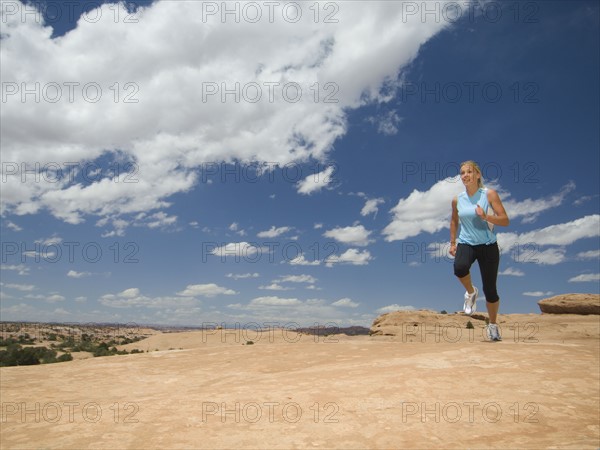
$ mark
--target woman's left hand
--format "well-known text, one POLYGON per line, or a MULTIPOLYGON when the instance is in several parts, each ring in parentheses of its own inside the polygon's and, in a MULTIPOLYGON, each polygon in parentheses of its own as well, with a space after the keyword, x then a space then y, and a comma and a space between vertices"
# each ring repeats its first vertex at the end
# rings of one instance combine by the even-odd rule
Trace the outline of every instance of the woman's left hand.
POLYGON ((486 220, 486 215, 484 211, 483 210, 480 205, 477 205, 475 211, 478 216, 483 220, 486 220))

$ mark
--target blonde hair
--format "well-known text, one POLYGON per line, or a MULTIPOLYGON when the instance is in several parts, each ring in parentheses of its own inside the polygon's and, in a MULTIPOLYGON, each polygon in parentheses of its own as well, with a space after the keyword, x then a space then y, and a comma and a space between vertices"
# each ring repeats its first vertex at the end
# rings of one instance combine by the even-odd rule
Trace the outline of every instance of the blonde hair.
POLYGON ((460 165, 461 168, 466 165, 468 165, 472 166, 475 171, 479 174, 478 185, 479 188, 484 188, 484 183, 483 178, 480 167, 479 166, 476 162, 472 160, 467 160, 469 161, 462 162, 460 165))

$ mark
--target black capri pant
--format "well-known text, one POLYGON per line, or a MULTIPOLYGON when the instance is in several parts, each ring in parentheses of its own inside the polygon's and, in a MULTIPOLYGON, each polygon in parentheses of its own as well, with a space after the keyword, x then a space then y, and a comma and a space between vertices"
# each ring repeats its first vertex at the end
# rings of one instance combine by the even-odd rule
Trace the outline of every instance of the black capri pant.
POLYGON ((457 247, 454 263, 454 273, 458 278, 462 278, 468 275, 472 264, 477 260, 480 270, 484 294, 487 302, 493 303, 497 302, 499 298, 496 287, 497 276, 499 264, 499 249, 497 243, 486 245, 471 245, 459 243, 457 247))

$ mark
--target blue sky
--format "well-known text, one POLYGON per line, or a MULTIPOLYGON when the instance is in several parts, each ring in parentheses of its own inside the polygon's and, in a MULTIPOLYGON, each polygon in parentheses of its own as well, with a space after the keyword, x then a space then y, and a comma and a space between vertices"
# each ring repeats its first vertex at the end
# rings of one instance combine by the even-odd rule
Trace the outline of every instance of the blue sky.
MULTIPOLYGON (((498 190, 511 220, 509 228, 499 228, 501 313, 538 313, 538 299, 569 292, 599 292, 599 74, 599 7, 596 1, 482 2, 342 2, 296 3, 230 2, 228 15, 220 2, 139 2, 133 5, 88 3, 86 12, 57 2, 2 1, 2 75, 1 320, 138 323, 200 326, 204 323, 369 325, 378 314, 397 309, 460 310, 463 294, 447 254, 450 201, 463 187, 455 178, 461 161, 478 160, 488 185, 498 190)), ((478 267, 473 268, 474 279, 480 284, 478 267)))

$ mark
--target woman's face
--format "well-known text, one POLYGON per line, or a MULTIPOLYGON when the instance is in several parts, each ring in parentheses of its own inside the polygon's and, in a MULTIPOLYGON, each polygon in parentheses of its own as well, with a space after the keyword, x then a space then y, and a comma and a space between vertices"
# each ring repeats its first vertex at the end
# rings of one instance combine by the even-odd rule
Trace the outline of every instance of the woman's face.
POLYGON ((461 166, 460 174, 462 182, 466 186, 473 185, 478 186, 478 181, 480 178, 479 174, 472 165, 468 164, 464 164, 466 165, 461 166))

